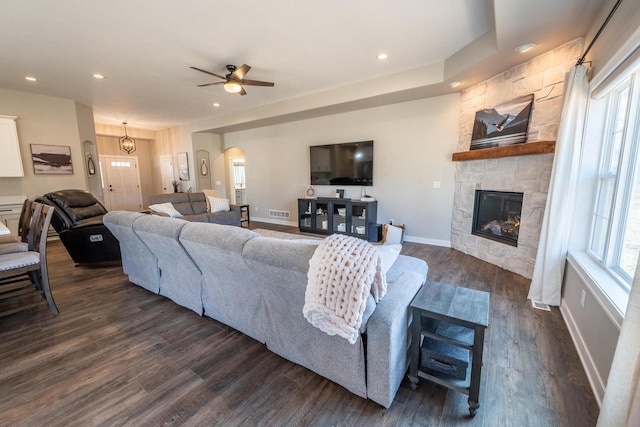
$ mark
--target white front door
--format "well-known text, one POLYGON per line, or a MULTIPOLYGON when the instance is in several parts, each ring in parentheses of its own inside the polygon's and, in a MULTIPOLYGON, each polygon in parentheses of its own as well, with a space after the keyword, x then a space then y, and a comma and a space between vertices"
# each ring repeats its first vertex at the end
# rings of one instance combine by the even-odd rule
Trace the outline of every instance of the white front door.
POLYGON ((160 158, 160 162, 162 181, 163 193, 173 193, 173 188, 172 181, 174 181, 174 177, 173 164, 172 156, 168 155, 161 155, 160 158))
POLYGON ((106 156, 100 155, 100 160, 101 168, 103 175, 105 190, 104 192, 105 202, 109 210, 115 210, 138 211, 142 209, 142 198, 140 186, 140 177, 138 167, 138 159, 134 156, 106 156))

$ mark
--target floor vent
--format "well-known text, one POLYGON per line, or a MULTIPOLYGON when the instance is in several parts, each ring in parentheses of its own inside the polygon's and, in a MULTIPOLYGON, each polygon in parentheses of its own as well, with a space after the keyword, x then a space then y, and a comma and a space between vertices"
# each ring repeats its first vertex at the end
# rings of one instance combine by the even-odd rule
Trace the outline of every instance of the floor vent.
POLYGON ((289 219, 290 217, 290 212, 288 211, 273 210, 269 210, 269 217, 279 218, 284 219, 289 219))
POLYGON ((538 301, 531 300, 531 305, 532 303, 533 308, 546 311, 551 311, 550 306, 546 304, 542 303, 538 301))

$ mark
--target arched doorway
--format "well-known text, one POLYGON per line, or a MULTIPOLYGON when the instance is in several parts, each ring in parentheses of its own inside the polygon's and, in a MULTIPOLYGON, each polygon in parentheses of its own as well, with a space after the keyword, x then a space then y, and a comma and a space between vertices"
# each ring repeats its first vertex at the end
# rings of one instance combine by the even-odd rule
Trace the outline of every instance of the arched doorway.
POLYGON ((245 156, 243 150, 238 148, 231 148, 225 151, 225 158, 227 167, 228 187, 229 199, 232 204, 247 204, 247 192, 245 156))

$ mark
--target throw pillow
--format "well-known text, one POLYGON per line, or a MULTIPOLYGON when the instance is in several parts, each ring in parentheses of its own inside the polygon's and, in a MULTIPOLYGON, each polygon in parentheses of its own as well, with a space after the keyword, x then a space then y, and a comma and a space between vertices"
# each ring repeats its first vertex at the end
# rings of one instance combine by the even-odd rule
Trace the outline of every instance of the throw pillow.
POLYGON ((380 253, 382 258, 383 268, 386 274, 396 260, 402 248, 402 244, 389 244, 385 245, 377 245, 376 247, 380 253))
POLYGON ((175 209, 171 202, 164 203, 151 205, 150 204, 149 209, 155 212, 163 213, 168 215, 173 218, 182 217, 181 213, 175 209))
POLYGON ((218 212, 225 212, 230 210, 229 201, 228 199, 219 198, 210 196, 208 197, 211 210, 209 211, 213 213, 218 212))
POLYGON ((202 192, 204 193, 205 199, 207 206, 207 212, 211 212, 211 208, 210 204, 209 197, 215 197, 222 198, 222 196, 217 190, 207 189, 203 189, 202 192))
POLYGON ((403 238, 405 227, 404 225, 396 226, 392 225, 384 224, 382 233, 383 237, 382 242, 384 244, 400 244, 403 242, 403 238))

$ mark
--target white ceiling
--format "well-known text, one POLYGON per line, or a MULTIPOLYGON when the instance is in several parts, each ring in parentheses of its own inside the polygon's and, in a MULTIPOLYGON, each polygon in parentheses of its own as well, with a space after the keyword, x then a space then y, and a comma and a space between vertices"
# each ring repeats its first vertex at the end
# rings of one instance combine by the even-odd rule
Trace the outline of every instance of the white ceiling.
MULTIPOLYGON (((388 91, 402 93, 393 99, 452 91, 443 82, 462 79, 466 86, 586 33, 605 0, 398 0, 317 0, 223 1, 213 0, 30 0, 5 2, 0 13, 0 53, 0 87, 72 99, 93 106, 96 123, 120 123, 126 119, 132 127, 157 129, 191 122, 213 120, 218 127, 258 108, 266 109, 293 112, 292 99, 304 100, 332 90, 346 93, 366 81, 378 85, 415 78, 421 83, 401 85, 388 91), (226 93, 220 85, 200 89, 196 85, 217 80, 188 68, 194 66, 225 75, 225 64, 253 66, 246 78, 276 82, 274 88, 248 86, 246 97, 226 93), (515 45, 531 41, 538 43, 538 48, 525 56, 512 52, 515 45), (412 87, 436 87, 435 91, 410 94, 412 87), (376 60, 379 51, 390 55, 386 61, 376 60), (39 78, 34 84, 23 79, 27 74, 39 78), (106 80, 94 80, 92 73, 105 74, 106 80), (214 109, 212 102, 222 105, 214 109)), ((349 100, 360 97, 355 89, 349 100)))

